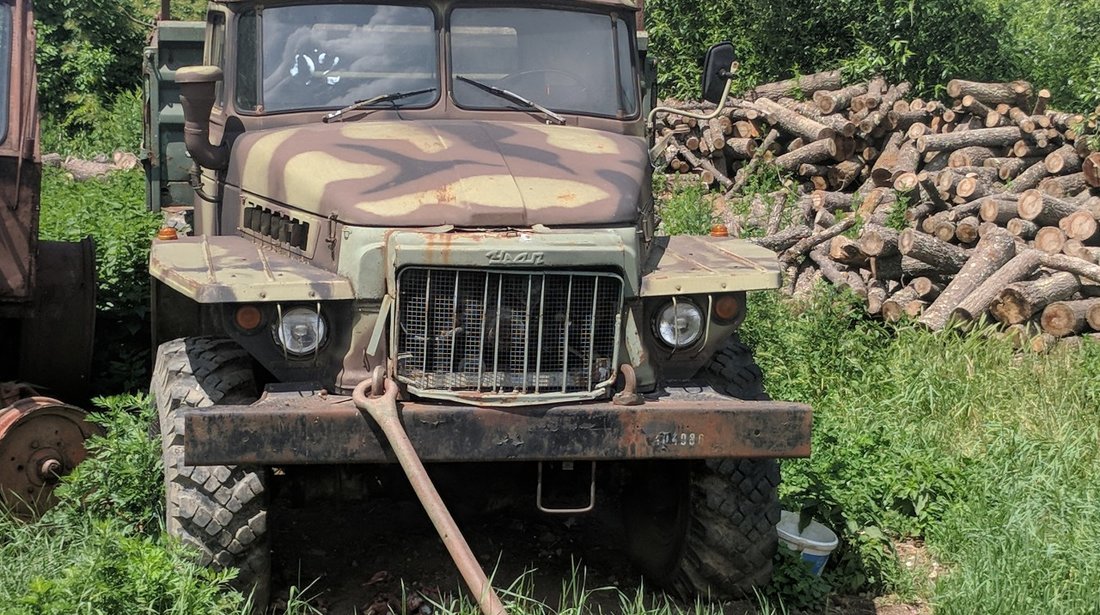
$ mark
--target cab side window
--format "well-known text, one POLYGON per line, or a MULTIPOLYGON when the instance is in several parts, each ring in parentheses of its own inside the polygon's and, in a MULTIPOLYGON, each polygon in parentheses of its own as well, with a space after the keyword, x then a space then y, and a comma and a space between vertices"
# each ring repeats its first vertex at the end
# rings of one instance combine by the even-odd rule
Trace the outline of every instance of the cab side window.
MULTIPOLYGON (((207 42, 205 64, 216 66, 225 71, 225 48, 226 32, 225 13, 212 12, 208 14, 207 27, 207 42)), ((216 105, 225 107, 224 80, 216 84, 216 105)))

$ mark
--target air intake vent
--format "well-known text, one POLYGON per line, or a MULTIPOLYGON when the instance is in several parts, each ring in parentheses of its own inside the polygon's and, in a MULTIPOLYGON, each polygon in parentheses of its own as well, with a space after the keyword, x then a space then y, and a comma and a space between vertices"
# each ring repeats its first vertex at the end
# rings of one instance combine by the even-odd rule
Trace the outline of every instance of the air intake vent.
POLYGON ((246 229, 284 245, 304 251, 307 247, 309 227, 309 223, 257 206, 248 206, 244 208, 242 228, 246 229))

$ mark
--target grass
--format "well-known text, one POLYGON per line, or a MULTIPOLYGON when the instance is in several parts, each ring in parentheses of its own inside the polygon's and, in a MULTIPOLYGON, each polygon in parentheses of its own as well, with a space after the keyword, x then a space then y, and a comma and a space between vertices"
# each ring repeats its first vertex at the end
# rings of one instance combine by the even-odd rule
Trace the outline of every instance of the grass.
MULTIPOLYGON (((1100 508, 1096 493, 1100 470, 1096 445, 1100 433, 1100 344, 1089 343, 1044 354, 1022 353, 987 331, 930 333, 908 325, 895 328, 866 320, 853 298, 824 287, 809 303, 790 304, 773 293, 755 293, 743 334, 755 348, 772 396, 815 405, 814 452, 810 459, 784 461, 781 495, 788 509, 805 509, 840 533, 843 542, 820 581, 806 575, 791 554, 781 554, 775 582, 759 599, 760 612, 821 611, 830 593, 896 593, 901 600, 927 600, 941 613, 1088 613, 1098 609, 1100 508), (934 586, 898 564, 892 545, 919 537, 947 571, 934 586)), ((100 399, 109 436, 92 442, 93 456, 64 482, 61 505, 36 524, 20 524, 0 516, 0 613, 242 613, 245 598, 226 590, 227 577, 199 569, 160 529, 160 473, 157 449, 144 432, 152 411, 143 395, 100 399)), ((582 568, 564 582, 563 603, 538 602, 527 577, 503 591, 514 612, 531 614, 605 612, 653 615, 720 612, 707 604, 679 606, 649 592, 624 593, 612 588, 587 588, 582 568)), ((459 597, 443 597, 435 609, 442 613, 475 613, 473 605, 459 597)), ((311 612, 298 592, 294 612, 311 612)))
POLYGON ((1061 348, 1050 354, 1022 353, 987 331, 930 333, 909 325, 896 329, 864 320, 855 301, 832 290, 822 290, 812 304, 791 307, 771 295, 758 295, 745 327, 774 397, 812 403, 815 408, 814 453, 810 459, 784 462, 782 497, 791 508, 805 506, 841 533, 844 542, 825 576, 836 590, 899 591, 911 586, 891 555, 892 540, 919 536, 950 571, 928 597, 939 613, 1085 613, 1097 610, 1100 564, 1093 555, 1100 547, 1100 508, 1096 504, 1100 472, 1096 447, 1100 434, 1100 344, 1061 348))

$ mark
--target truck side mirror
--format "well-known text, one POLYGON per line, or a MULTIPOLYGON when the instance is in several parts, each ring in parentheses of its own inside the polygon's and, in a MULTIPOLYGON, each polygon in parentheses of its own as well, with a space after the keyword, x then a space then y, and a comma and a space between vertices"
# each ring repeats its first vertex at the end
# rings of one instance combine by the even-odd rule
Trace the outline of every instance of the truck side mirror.
POLYGON ((735 57, 733 45, 729 42, 722 42, 711 47, 707 52, 704 60, 702 78, 702 99, 717 104, 722 101, 721 100, 727 81, 733 77, 731 70, 735 57))
POLYGON ((217 66, 186 66, 177 70, 175 79, 180 89, 180 99, 184 116, 184 138, 186 147, 192 158, 200 165, 209 169, 222 170, 228 165, 228 149, 223 142, 214 146, 209 140, 210 115, 215 99, 216 86, 223 78, 223 71, 217 66))

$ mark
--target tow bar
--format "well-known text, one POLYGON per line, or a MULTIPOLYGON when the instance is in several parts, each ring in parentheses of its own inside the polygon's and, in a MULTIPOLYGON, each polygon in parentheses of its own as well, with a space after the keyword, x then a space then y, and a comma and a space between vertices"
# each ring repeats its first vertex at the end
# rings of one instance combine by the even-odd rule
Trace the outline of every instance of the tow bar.
POLYGON ((382 430, 408 479, 468 587, 476 598, 481 612, 485 615, 507 615, 507 612, 445 505, 414 448, 399 418, 396 400, 398 389, 396 383, 384 376, 380 367, 371 378, 360 383, 353 391, 353 402, 359 410, 368 413, 382 430))

